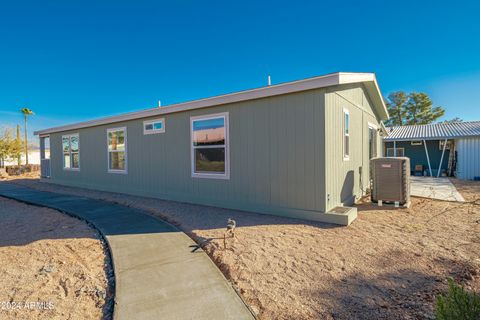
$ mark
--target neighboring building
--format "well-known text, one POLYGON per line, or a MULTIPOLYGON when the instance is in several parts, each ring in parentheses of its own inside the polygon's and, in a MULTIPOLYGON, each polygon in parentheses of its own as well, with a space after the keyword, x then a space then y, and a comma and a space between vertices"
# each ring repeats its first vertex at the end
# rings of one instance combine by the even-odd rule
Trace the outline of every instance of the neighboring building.
POLYGON ((337 73, 323 76, 162 107, 39 131, 41 148, 46 144, 51 146, 51 159, 42 159, 44 180, 67 185, 243 210, 343 224, 348 224, 356 214, 346 217, 328 212, 336 206, 350 205, 365 192, 369 185, 369 159, 381 154, 381 120, 389 118, 374 73, 337 73))
MULTIPOLYGON (((29 163, 30 164, 40 164, 40 150, 37 145, 37 147, 31 147, 28 153, 29 163)), ((3 160, 3 165, 6 166, 18 165, 18 160, 16 159, 9 159, 4 161, 3 160)), ((26 161, 25 154, 23 151, 21 154, 21 158, 20 163, 25 165, 26 161)))
POLYGON ((385 156, 405 156, 410 158, 411 169, 414 175, 416 166, 422 166, 424 170, 417 170, 417 175, 421 173, 431 176, 454 175, 461 179, 475 179, 475 177, 480 177, 480 121, 473 121, 469 122, 441 123, 422 125, 398 126, 387 128, 388 135, 384 138, 385 156))

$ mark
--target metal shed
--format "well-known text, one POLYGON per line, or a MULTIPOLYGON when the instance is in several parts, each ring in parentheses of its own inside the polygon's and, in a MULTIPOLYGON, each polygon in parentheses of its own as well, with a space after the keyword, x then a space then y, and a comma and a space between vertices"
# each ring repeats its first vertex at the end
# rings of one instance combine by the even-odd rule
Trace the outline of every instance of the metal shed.
POLYGON ((478 179, 480 176, 480 121, 471 121, 467 122, 441 123, 422 125, 396 126, 387 128, 387 135, 384 139, 384 151, 386 156, 408 156, 411 160, 411 170, 413 174, 418 173, 417 166, 423 166, 426 175, 437 177, 442 175, 455 176, 461 179, 478 179))

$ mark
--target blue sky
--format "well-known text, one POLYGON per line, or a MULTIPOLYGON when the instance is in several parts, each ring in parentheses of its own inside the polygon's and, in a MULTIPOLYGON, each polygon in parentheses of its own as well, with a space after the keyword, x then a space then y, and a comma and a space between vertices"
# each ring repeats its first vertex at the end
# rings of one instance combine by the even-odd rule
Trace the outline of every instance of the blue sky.
POLYGON ((31 120, 31 128, 37 129, 153 107, 161 100, 163 105, 266 85, 268 73, 274 84, 338 71, 376 72, 383 94, 398 90, 427 92, 436 104, 447 109, 446 119, 458 116, 466 120, 480 119, 480 24, 477 19, 480 5, 474 2, 406 1, 283 2, 279 1, 196 1, 168 2, 134 1, 56 2, 0 1, 0 126, 21 123, 20 107, 27 106, 37 113, 31 120))

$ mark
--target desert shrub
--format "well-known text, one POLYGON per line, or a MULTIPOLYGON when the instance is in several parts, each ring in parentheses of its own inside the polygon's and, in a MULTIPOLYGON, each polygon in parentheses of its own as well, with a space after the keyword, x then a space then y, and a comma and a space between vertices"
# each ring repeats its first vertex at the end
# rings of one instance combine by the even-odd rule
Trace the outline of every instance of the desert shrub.
POLYGON ((436 319, 441 320, 480 320, 480 296, 472 292, 469 292, 462 287, 458 285, 450 278, 448 282, 449 289, 446 295, 438 295, 436 301, 436 319))

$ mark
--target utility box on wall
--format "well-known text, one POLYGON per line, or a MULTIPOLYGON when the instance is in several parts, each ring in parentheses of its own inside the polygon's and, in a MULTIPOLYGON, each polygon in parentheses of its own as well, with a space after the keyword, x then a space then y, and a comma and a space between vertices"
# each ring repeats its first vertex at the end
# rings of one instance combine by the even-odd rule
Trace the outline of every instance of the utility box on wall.
POLYGON ((410 200, 410 159, 406 157, 386 157, 384 158, 377 158, 371 159, 370 167, 372 183, 371 184, 372 189, 371 198, 372 202, 381 204, 384 203, 392 203, 404 206, 409 206, 410 200))

